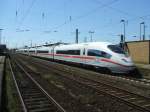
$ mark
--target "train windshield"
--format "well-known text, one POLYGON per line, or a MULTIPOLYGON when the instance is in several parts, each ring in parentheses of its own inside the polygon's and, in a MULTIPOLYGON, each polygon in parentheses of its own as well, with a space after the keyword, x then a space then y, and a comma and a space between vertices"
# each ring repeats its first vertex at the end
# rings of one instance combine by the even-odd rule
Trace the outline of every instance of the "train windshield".
POLYGON ((119 54, 127 54, 125 52, 122 48, 117 45, 108 45, 108 48, 112 51, 119 54))

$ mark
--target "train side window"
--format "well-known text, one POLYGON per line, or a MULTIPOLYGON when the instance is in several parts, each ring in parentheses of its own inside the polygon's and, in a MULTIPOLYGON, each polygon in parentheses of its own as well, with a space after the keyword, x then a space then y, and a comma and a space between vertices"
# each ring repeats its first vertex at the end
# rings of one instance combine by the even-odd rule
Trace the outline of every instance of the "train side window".
POLYGON ((101 52, 98 50, 89 49, 88 52, 88 56, 96 56, 101 57, 101 52))
POLYGON ((35 52, 35 50, 31 50, 28 52, 33 53, 35 52))
POLYGON ((45 51, 41 50, 37 50, 37 53, 48 53, 48 51, 46 49, 45 51))
POLYGON ((80 55, 80 50, 58 50, 57 49, 56 54, 62 54, 75 55, 80 55))
POLYGON ((101 55, 102 57, 110 59, 110 58, 113 56, 103 51, 101 51, 101 55))
POLYGON ((107 58, 111 58, 111 55, 103 51, 90 49, 88 51, 88 56, 95 56, 107 58))

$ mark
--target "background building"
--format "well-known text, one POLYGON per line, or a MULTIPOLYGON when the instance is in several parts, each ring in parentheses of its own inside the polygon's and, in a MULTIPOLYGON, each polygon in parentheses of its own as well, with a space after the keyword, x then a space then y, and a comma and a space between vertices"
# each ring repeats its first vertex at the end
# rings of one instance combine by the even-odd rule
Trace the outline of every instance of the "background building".
POLYGON ((150 40, 145 40, 143 41, 136 41, 126 42, 126 44, 128 48, 130 54, 134 62, 139 63, 141 63, 150 64, 150 40))

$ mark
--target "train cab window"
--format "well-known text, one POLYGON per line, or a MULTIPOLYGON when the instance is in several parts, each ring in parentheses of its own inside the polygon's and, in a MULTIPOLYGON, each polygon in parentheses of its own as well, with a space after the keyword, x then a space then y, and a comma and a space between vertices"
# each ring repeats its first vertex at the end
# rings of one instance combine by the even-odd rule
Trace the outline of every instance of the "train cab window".
POLYGON ((127 54, 125 52, 122 48, 117 45, 108 45, 108 48, 112 51, 119 54, 127 54))
POLYGON ((88 56, 94 56, 107 58, 111 58, 111 55, 103 51, 90 49, 88 51, 88 56))

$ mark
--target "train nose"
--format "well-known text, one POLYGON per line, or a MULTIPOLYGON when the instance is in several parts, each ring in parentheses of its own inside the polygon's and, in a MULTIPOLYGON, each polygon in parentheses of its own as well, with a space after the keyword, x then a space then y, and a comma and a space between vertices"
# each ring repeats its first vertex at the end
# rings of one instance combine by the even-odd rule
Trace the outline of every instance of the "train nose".
POLYGON ((132 57, 123 57, 121 60, 127 63, 133 63, 133 62, 131 58, 132 57))
POLYGON ((121 59, 121 60, 125 66, 135 66, 131 58, 132 57, 125 57, 127 58, 124 57, 122 58, 121 59))
POLYGON ((133 63, 132 59, 130 58, 122 58, 121 60, 127 63, 133 63))

